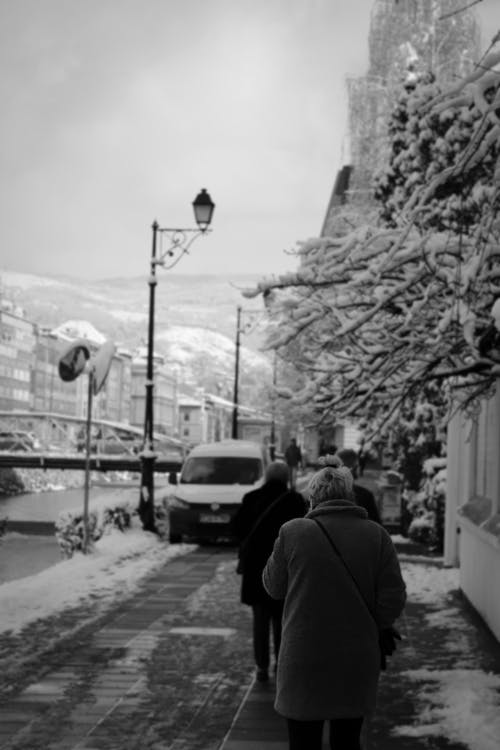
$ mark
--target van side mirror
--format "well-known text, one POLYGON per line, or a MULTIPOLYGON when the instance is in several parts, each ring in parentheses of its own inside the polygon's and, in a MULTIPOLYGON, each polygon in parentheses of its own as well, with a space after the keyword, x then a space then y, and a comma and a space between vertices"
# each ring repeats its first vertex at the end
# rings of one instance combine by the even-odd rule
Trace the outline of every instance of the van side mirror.
POLYGON ((173 471, 171 471, 170 473, 169 471, 168 480, 169 484, 177 485, 178 481, 177 480, 177 472, 173 471))

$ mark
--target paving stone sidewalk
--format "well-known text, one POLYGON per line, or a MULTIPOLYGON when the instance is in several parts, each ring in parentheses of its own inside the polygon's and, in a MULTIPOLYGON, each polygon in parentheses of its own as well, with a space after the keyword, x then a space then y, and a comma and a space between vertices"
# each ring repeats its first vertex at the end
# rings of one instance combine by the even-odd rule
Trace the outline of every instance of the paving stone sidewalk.
MULTIPOLYGON (((428 604, 409 602, 399 626, 405 641, 391 659, 388 670, 381 675, 377 712, 370 722, 364 744, 365 750, 466 750, 473 745, 458 742, 451 725, 447 727, 443 717, 443 708, 437 688, 439 678, 449 679, 454 683, 458 694, 473 682, 478 670, 500 677, 500 645, 458 590, 449 595, 444 609, 428 604)), ((253 682, 248 689, 220 750, 288 750, 285 721, 274 712, 273 705, 275 689, 273 682, 266 684, 253 682)), ((441 560, 401 554, 401 558, 412 561, 417 565, 441 567, 441 560)), ((499 730, 490 729, 491 741, 487 748, 500 747, 500 734, 495 739, 491 732, 499 730)), ((330 747, 324 738, 324 748, 330 747)), ((475 748, 480 748, 476 739, 475 748)))
MULTIPOLYGON (((56 634, 44 634, 56 638, 56 643, 27 668, 20 681, 11 680, 12 690, 4 684, 4 699, 0 708, 0 750, 138 750, 216 750, 228 730, 252 676, 249 612, 239 602, 234 550, 200 549, 170 561, 156 574, 146 579, 139 593, 117 606, 90 625, 57 643, 56 634)), ((12 668, 13 657, 4 643, 3 661, 12 668)), ((21 658, 26 657, 21 644, 12 642, 11 649, 19 649, 21 658)), ((0 653, 0 671, 3 666, 0 653)))
MULTIPOLYGON (((0 642, 0 683, 4 698, 0 706, 0 750, 186 750, 283 750, 287 747, 285 722, 273 710, 274 685, 253 683, 250 609, 239 604, 239 578, 235 574, 235 554, 233 549, 202 548, 168 562, 159 572, 147 578, 139 592, 79 630, 75 624, 79 612, 68 613, 46 625, 36 637, 55 641, 16 677, 12 671, 17 656, 24 660, 27 655, 21 639, 0 642), (58 642, 54 628, 68 626, 68 616, 74 633, 58 642)), ((409 601, 401 628, 406 639, 381 680, 378 711, 370 726, 370 750, 463 750, 467 747, 446 731, 436 734, 432 727, 439 719, 441 707, 436 690, 435 675, 449 673, 467 681, 478 669, 500 676, 500 646, 459 594, 452 591, 444 607, 409 601), (420 725, 424 718, 429 731, 420 725)), ((440 567, 440 560, 410 557, 411 564, 440 567)))

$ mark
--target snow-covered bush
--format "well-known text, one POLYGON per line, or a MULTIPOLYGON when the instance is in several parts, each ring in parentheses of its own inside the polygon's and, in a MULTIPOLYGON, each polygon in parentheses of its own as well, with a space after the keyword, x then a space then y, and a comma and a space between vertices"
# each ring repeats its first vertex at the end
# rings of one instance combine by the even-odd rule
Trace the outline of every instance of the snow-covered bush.
POLYGON ((0 496, 8 497, 14 495, 20 494, 26 491, 24 484, 17 471, 11 468, 0 468, 0 496))
POLYGON ((114 506, 116 507, 108 508, 104 509, 102 520, 104 529, 113 527, 123 531, 130 528, 131 524, 132 513, 128 507, 114 506))
MULTIPOLYGON (((84 531, 84 521, 82 512, 75 513, 71 511, 66 511, 60 514, 56 522, 56 529, 55 534, 63 557, 70 558, 77 552, 83 551, 84 531)), ((103 533, 103 527, 99 522, 99 516, 97 512, 93 511, 89 511, 88 516, 88 552, 92 549, 94 543, 100 539, 103 533)))
POLYGON ((415 541, 431 546, 435 551, 442 552, 444 540, 444 522, 446 498, 446 458, 432 458, 425 461, 423 466, 424 478, 420 491, 409 500, 407 508, 413 517, 408 529, 408 536, 415 541))
MULTIPOLYGON (((23 491, 29 493, 36 493, 63 489, 82 488, 84 480, 84 473, 80 470, 54 469, 31 468, 29 469, 17 468, 16 472, 24 488, 23 491)), ((102 473, 95 472, 97 476, 102 473)), ((94 472, 90 475, 94 478, 94 472)))
MULTIPOLYGON (((129 495, 121 497, 114 497, 111 503, 104 506, 97 499, 89 511, 89 551, 91 551, 94 544, 104 535, 115 529, 125 532, 131 528, 133 517, 137 515, 137 509, 132 507, 129 495)), ((56 535, 63 557, 70 558, 76 552, 81 552, 83 547, 83 535, 84 529, 82 512, 64 511, 59 517, 56 523, 56 535)), ((155 503, 155 521, 160 539, 168 538, 168 512, 165 504, 160 500, 155 503)))
POLYGON ((169 523, 168 510, 165 498, 163 501, 157 500, 154 507, 155 524, 158 532, 158 536, 162 539, 167 539, 169 532, 169 523))

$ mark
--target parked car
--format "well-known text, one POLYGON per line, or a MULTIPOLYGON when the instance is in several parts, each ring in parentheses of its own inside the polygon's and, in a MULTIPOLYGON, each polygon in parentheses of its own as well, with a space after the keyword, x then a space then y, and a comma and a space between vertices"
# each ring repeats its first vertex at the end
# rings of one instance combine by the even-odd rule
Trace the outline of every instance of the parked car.
POLYGON ((268 458, 265 450, 258 444, 249 441, 237 440, 225 440, 220 442, 198 445, 188 455, 178 476, 174 471, 169 477, 172 488, 167 500, 169 519, 169 537, 171 543, 181 542, 184 536, 199 540, 214 540, 218 538, 231 538, 231 521, 242 501, 243 495, 261 485, 263 481, 268 458))
POLYGON ((8 431, 0 431, 0 451, 7 452, 26 452, 31 451, 35 452, 41 450, 41 444, 35 435, 29 431, 15 430, 8 431))

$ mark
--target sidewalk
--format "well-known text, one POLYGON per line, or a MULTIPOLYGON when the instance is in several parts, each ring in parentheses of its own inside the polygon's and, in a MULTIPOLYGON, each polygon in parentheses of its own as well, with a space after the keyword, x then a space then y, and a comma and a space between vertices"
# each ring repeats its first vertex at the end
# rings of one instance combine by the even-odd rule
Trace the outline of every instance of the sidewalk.
MULTIPOLYGON (((18 636, 1 635, 0 639, 0 750, 252 750, 286 750, 286 723, 273 710, 274 685, 253 682, 250 611, 239 603, 239 585, 233 549, 200 548, 190 554, 176 558, 146 580, 139 593, 88 622, 89 611, 72 610, 18 636)), ((500 744, 500 646, 454 589, 455 571, 443 570, 438 560, 402 554, 404 573, 412 592, 401 627, 405 640, 381 679, 378 712, 371 722, 369 750, 496 750, 500 744)))
POLYGON ((234 550, 207 547, 171 560, 160 571, 146 579, 140 592, 93 619, 88 617, 91 607, 79 608, 51 618, 36 627, 30 626, 18 636, 5 633, 0 636, 0 750, 149 750, 217 750, 232 721, 252 675, 249 611, 238 603, 234 550))
MULTIPOLYGON (((370 721, 366 746, 370 750, 464 750, 469 747, 475 750, 497 750, 500 744, 500 645, 459 592, 455 591, 445 597, 446 602, 425 603, 408 601, 404 617, 398 624, 405 640, 389 663, 388 670, 381 675, 377 713, 370 721)), ((220 750, 287 750, 286 721, 273 710, 274 683, 261 684, 254 681, 247 691, 220 750)), ((417 558, 403 554, 399 556, 409 564, 427 568, 432 576, 434 572, 446 575, 439 560, 421 558, 422 562, 412 563, 417 558)), ((325 730, 324 748, 328 747, 325 730)))

